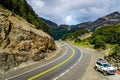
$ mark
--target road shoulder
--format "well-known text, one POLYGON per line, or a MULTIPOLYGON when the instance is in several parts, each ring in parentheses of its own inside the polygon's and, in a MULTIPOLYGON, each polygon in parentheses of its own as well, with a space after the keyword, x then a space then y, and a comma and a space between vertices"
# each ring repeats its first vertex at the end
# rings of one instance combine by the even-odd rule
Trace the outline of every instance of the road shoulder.
POLYGON ((80 50, 84 52, 83 53, 91 55, 91 58, 89 63, 88 61, 88 65, 84 74, 82 77, 83 78, 79 80, 119 80, 120 79, 120 75, 117 74, 113 75, 104 76, 101 72, 96 71, 94 68, 95 63, 98 58, 101 57, 103 58, 104 57, 104 53, 103 53, 99 51, 95 51, 97 50, 87 48, 79 47, 80 50))

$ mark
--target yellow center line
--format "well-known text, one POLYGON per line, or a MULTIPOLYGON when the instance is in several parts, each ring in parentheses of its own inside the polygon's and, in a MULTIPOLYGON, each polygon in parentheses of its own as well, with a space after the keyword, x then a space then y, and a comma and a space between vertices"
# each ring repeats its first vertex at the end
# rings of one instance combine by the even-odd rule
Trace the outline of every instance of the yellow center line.
POLYGON ((64 61, 57 65, 45 71, 34 76, 28 79, 28 80, 32 80, 37 78, 53 70, 59 67, 67 62, 75 55, 74 50, 75 49, 71 48, 73 52, 70 57, 69 57, 64 61))

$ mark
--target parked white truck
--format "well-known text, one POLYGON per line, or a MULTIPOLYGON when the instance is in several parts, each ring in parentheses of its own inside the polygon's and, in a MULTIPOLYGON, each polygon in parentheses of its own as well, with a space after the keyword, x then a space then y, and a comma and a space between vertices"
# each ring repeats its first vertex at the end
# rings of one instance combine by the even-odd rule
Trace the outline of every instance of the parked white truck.
POLYGON ((106 76, 108 74, 113 74, 113 76, 116 72, 116 69, 113 67, 108 63, 102 59, 98 59, 96 63, 95 64, 95 70, 100 71, 106 76))

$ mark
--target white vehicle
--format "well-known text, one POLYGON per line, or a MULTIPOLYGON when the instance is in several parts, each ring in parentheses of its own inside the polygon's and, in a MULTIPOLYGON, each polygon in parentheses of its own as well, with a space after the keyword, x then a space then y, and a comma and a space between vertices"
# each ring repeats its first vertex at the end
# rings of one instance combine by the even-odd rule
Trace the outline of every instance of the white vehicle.
POLYGON ((101 59, 99 59, 95 64, 95 70, 97 70, 98 72, 98 70, 102 72, 104 72, 102 73, 106 76, 108 74, 113 74, 113 76, 116 72, 116 69, 113 67, 108 63, 101 59))

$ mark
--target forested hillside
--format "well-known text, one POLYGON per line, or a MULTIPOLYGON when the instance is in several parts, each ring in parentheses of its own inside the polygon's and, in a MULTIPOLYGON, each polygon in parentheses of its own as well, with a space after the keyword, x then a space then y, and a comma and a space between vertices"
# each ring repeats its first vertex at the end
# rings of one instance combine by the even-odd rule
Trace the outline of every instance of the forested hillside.
POLYGON ((114 44, 120 44, 120 24, 112 26, 104 26, 100 28, 95 31, 90 39, 90 43, 95 45, 95 48, 105 48, 105 43, 114 44))
POLYGON ((89 33, 89 31, 84 29, 80 29, 82 30, 78 30, 75 32, 66 34, 61 38, 64 40, 78 40, 80 36, 86 33, 89 33))
POLYGON ((63 25, 59 25, 58 27, 52 29, 52 34, 53 38, 57 40, 62 38, 65 34, 72 33, 80 29, 74 26, 75 27, 73 27, 69 25, 61 24, 63 25))
POLYGON ((49 26, 35 13, 32 8, 26 1, 27 0, 0 0, 0 6, 4 7, 10 10, 20 16, 24 18, 29 22, 36 26, 37 29, 41 29, 50 34, 51 34, 51 31, 49 26))

